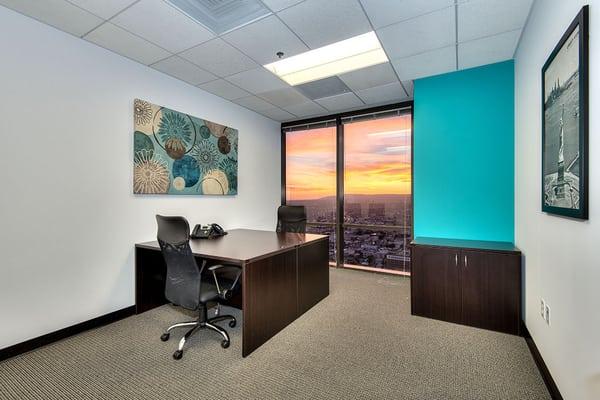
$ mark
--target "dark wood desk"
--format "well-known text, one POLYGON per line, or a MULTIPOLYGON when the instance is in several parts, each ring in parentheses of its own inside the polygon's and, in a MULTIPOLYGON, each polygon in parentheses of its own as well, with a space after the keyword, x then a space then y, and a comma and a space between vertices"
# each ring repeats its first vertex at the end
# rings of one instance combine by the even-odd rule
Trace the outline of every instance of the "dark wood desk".
MULTIPOLYGON (((243 319, 242 323, 243 333, 243 357, 248 355, 329 294, 328 237, 322 235, 286 233, 240 229, 230 230, 228 235, 220 238, 208 240, 191 240, 190 246, 195 256, 207 260, 213 264, 234 264, 242 267, 242 283, 241 298, 233 299, 231 305, 242 309, 243 319)), ((136 312, 141 313, 166 303, 164 292, 166 268, 158 243, 154 241, 135 245, 136 285, 136 312)))

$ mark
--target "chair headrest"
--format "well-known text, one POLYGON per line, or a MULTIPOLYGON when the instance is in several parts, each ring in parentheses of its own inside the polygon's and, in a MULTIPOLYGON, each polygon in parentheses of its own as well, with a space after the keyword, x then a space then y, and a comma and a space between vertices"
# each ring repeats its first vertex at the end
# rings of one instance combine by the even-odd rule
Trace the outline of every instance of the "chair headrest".
POLYGON ((278 218, 282 220, 289 221, 302 221, 307 219, 306 210, 305 206, 297 206, 283 205, 278 208, 278 218))
POLYGON ((158 226, 158 231, 157 238, 162 241, 172 244, 180 244, 189 241, 190 235, 190 230, 188 221, 184 217, 178 216, 166 216, 156 215, 156 218, 158 226))

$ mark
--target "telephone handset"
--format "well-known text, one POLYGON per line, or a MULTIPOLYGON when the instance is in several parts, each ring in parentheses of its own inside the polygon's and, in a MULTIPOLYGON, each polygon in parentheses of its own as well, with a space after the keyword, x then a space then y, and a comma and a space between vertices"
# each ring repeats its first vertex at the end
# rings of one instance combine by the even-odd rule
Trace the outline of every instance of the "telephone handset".
POLYGON ((192 239, 208 239, 223 236, 227 234, 221 226, 215 223, 204 226, 200 224, 196 225, 193 230, 191 236, 192 239))

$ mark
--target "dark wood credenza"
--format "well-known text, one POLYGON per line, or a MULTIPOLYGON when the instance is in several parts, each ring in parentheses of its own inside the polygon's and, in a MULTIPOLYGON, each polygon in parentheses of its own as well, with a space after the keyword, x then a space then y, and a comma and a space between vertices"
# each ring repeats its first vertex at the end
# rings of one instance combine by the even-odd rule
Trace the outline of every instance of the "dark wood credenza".
POLYGON ((517 335, 521 335, 521 253, 512 243, 430 238, 415 238, 412 243, 411 310, 412 314, 517 335))

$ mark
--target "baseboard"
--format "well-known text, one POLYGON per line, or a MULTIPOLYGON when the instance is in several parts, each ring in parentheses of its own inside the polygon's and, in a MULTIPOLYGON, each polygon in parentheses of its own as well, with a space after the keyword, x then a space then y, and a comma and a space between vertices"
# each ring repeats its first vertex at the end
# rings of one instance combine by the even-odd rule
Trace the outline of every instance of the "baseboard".
POLYGON ((523 322, 521 330, 531 353, 548 390, 553 400, 563 400, 563 398, 543 359, 541 354, 538 349, 534 341, 525 324, 523 322))
POLYGON ((90 329, 102 326, 130 316, 135 314, 135 306, 130 306, 90 320, 79 323, 75 325, 71 326, 19 343, 0 350, 0 361, 4 360, 29 351, 74 335, 90 329))

